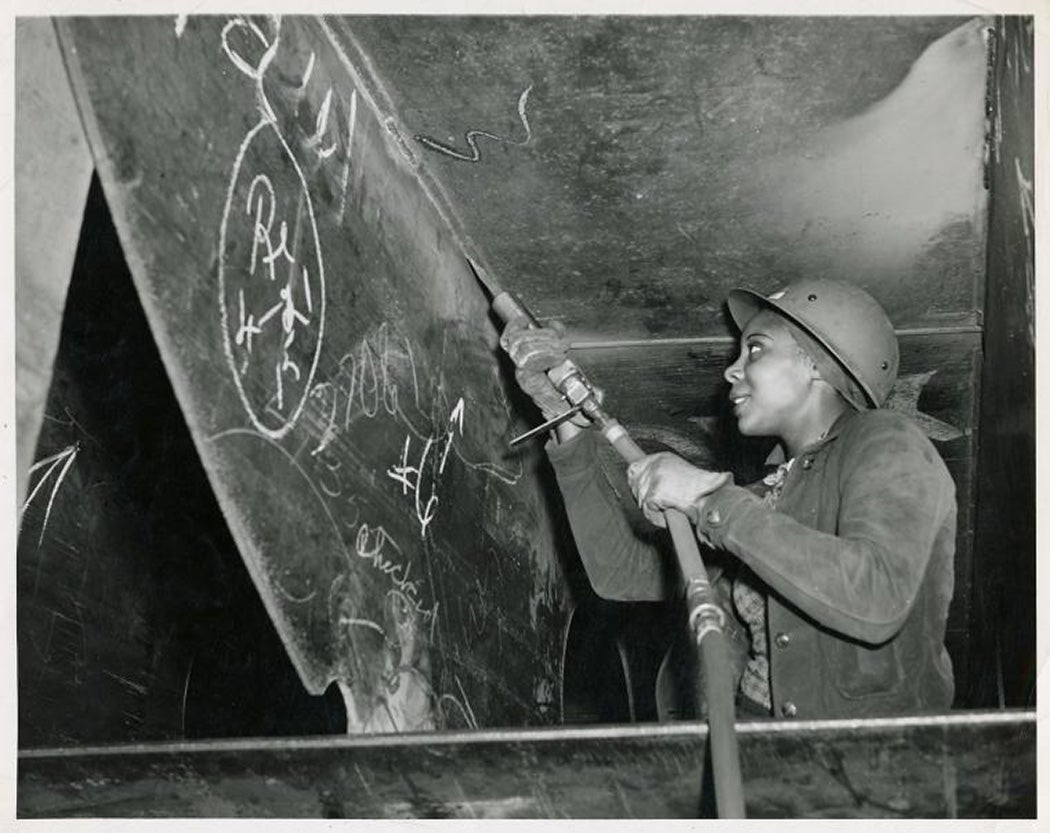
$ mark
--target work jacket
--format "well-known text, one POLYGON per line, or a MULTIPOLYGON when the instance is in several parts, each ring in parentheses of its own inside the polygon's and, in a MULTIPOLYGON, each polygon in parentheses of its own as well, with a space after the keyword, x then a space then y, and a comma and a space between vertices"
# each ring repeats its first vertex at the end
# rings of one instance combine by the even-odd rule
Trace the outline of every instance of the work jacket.
MULTIPOLYGON (((761 483, 748 488, 729 483, 707 497, 695 531, 703 543, 730 553, 758 576, 768 594, 767 615, 771 696, 774 716, 814 719, 948 709, 954 696, 951 663, 943 643, 953 580, 956 514, 954 483, 934 446, 913 421, 891 410, 843 413, 824 439, 806 448, 794 461, 774 510, 763 502, 761 483)), ((597 595, 616 600, 655 600, 667 598, 675 585, 661 550, 624 512, 617 477, 598 461, 596 432, 587 430, 565 443, 547 445, 585 570, 597 595)))

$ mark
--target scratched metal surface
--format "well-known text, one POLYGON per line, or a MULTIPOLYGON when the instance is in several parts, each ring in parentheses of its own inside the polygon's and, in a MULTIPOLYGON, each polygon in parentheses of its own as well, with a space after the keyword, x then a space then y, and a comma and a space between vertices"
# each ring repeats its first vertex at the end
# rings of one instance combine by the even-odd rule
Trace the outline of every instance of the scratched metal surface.
MULTIPOLYGON (((696 818, 701 808, 702 761, 707 732, 702 724, 539 730, 385 738, 264 741, 23 752, 19 759, 17 815, 21 818, 186 816, 318 818, 696 818)), ((739 740, 748 818, 1022 818, 1035 816, 1035 712, 999 712, 849 722, 739 724, 739 740)))
POLYGON ((361 84, 359 74, 314 19, 165 18, 63 19, 59 30, 100 176, 142 305, 205 470, 259 594, 307 690, 317 696, 336 681, 346 700, 352 732, 542 723, 555 719, 557 643, 544 635, 558 631, 563 586, 557 570, 557 538, 529 459, 506 455, 506 440, 518 428, 495 357, 496 337, 483 300, 455 243, 361 84))
POLYGON ((558 317, 579 332, 624 336, 721 334, 721 303, 728 288, 742 283, 770 290, 800 272, 846 277, 873 290, 900 326, 974 322, 984 264, 984 192, 982 176, 986 58, 977 22, 955 31, 965 18, 834 18, 658 17, 467 18, 331 17, 328 22, 338 37, 372 60, 412 153, 442 184, 468 233, 500 282, 519 291, 541 317, 558 317))

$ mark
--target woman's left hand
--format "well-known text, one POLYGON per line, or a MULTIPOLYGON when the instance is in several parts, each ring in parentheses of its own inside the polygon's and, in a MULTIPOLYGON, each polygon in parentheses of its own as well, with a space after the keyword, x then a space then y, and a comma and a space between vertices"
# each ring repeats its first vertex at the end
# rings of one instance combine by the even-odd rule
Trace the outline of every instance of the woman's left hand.
POLYGON ((676 509, 686 514, 694 525, 698 522, 702 506, 707 496, 732 479, 729 472, 711 472, 692 465, 679 456, 669 452, 659 452, 645 457, 631 464, 627 470, 628 482, 646 518, 655 525, 665 528, 666 522, 663 516, 664 509, 676 509))

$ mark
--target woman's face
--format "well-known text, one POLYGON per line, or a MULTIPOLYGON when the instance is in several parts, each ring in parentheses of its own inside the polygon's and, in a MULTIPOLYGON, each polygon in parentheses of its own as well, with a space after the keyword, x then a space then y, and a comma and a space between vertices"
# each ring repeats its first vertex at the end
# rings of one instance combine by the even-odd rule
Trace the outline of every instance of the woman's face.
POLYGON ((726 370, 724 376, 731 386, 729 394, 741 434, 751 436, 766 436, 785 437, 798 422, 811 388, 813 366, 776 313, 764 310, 754 316, 742 332, 740 356, 726 370))

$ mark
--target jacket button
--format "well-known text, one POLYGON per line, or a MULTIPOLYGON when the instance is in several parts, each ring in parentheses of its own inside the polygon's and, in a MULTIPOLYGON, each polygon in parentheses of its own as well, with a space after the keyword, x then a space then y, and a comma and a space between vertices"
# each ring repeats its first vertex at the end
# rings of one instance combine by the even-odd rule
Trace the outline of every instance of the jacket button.
POLYGON ((710 524, 714 524, 716 525, 720 523, 722 519, 719 510, 715 509, 707 513, 707 520, 710 524))
POLYGON ((779 648, 786 648, 790 644, 791 638, 789 634, 784 632, 780 632, 776 634, 774 641, 779 648))
POLYGON ((805 458, 802 463, 802 467, 804 470, 808 470, 812 468, 813 462, 811 458, 805 458))
POLYGON ((797 713, 797 706, 793 702, 789 701, 783 704, 781 708, 782 715, 786 717, 794 717, 797 713))

